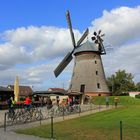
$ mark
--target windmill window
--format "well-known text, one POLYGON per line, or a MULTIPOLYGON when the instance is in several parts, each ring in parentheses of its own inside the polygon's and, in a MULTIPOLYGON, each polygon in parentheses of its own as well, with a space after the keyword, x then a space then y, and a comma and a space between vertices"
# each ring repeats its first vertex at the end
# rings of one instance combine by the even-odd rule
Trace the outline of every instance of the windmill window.
POLYGON ((74 73, 73 71, 73 75, 74 77, 74 73))
POLYGON ((95 59, 95 64, 97 64, 97 61, 95 59))
POLYGON ((97 83, 97 88, 100 89, 101 87, 100 88, 100 83, 97 83))
POLYGON ((70 84, 70 88, 72 88, 72 84, 70 84))
POLYGON ((98 71, 96 71, 96 75, 98 75, 98 71))

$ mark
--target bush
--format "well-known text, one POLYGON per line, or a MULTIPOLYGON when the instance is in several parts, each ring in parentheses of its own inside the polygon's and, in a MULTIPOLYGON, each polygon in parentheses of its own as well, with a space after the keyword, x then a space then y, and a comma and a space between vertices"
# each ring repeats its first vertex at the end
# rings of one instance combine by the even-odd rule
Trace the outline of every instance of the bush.
POLYGON ((121 92, 119 96, 129 96, 129 93, 127 92, 122 92, 122 94, 121 92))
POLYGON ((135 98, 136 98, 140 99, 140 94, 136 95, 135 94, 135 98))

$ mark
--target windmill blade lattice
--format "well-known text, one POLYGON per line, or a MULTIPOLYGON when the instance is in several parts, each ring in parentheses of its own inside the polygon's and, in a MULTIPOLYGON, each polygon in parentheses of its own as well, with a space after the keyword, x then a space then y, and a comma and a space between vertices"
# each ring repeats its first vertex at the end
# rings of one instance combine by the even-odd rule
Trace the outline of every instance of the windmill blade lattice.
POLYGON ((99 30, 98 33, 94 31, 93 35, 95 36, 91 37, 91 38, 95 43, 99 45, 99 50, 101 54, 106 54, 105 47, 104 49, 103 41, 102 37, 106 35, 105 34, 101 34, 101 30, 99 30))

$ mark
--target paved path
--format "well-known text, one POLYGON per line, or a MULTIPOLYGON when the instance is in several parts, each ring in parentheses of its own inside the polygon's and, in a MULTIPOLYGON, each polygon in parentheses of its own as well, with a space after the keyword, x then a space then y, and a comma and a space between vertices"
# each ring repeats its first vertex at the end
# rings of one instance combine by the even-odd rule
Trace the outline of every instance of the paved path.
POLYGON ((4 119, 4 115, 6 111, 7 113, 7 110, 0 110, 0 126, 3 125, 4 119))
MULTIPOLYGON (((24 124, 20 125, 16 125, 7 127, 6 132, 4 132, 4 128, 1 127, 0 130, 0 140, 49 140, 51 139, 38 138, 40 137, 32 136, 28 135, 18 134, 14 132, 17 129, 22 129, 34 127, 39 126, 40 124, 40 122, 34 122, 32 123, 24 124)), ((63 117, 60 117, 54 118, 54 122, 59 122, 64 120, 68 120, 70 119, 79 117, 95 113, 101 111, 106 110, 106 108, 107 107, 103 106, 102 107, 100 110, 97 108, 93 110, 88 111, 80 113, 81 114, 75 114, 63 117)), ((41 123, 42 124, 46 124, 50 123, 50 119, 46 119, 48 120, 43 120, 41 123)), ((112 108, 107 108, 110 109, 112 108)))
POLYGON ((8 131, 4 132, 1 128, 0 131, 0 140, 48 140, 46 139, 33 136, 31 136, 20 134, 15 133, 12 131, 8 131))

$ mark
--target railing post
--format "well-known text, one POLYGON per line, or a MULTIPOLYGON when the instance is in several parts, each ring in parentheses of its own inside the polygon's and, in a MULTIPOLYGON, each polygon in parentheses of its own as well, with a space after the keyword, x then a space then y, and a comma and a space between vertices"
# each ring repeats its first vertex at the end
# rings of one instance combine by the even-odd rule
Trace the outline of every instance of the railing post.
POLYGON ((63 107, 63 121, 64 119, 64 105, 63 107))
POLYGON ((100 101, 99 103, 99 112, 100 110, 100 101))
POLYGON ((122 121, 120 121, 120 140, 122 140, 122 121))
POLYGON ((79 106, 79 115, 80 117, 81 110, 80 103, 79 106))
POLYGON ((90 110, 92 113, 92 104, 90 102, 90 110))
POLYGON ((41 124, 41 108, 39 114, 40 112, 40 119, 39 117, 40 121, 40 126, 41 124))
POLYGON ((5 113, 4 116, 4 130, 6 133, 6 122, 7 120, 6 119, 7 113, 5 113))
POLYGON ((54 136, 53 135, 53 116, 51 116, 51 138, 52 140, 54 136))

